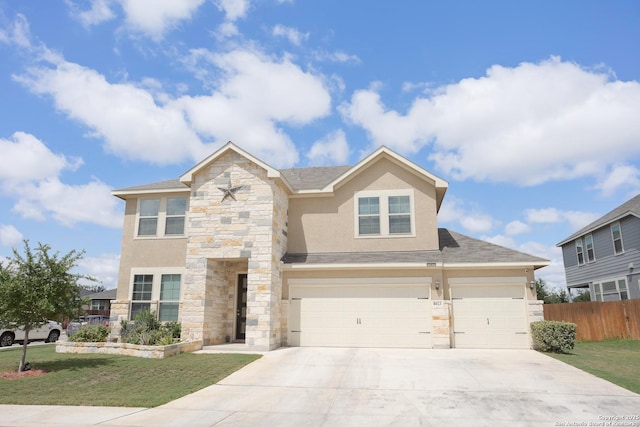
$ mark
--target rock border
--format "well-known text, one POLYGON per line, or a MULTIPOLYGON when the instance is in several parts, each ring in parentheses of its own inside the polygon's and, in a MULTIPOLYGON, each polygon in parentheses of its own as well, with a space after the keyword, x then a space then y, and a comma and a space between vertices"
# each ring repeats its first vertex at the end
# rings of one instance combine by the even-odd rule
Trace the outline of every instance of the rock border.
POLYGON ((174 344, 162 346, 140 345, 124 343, 98 342, 75 342, 65 341, 56 343, 56 353, 96 354, 107 354, 122 355, 146 358, 162 359, 186 352, 193 352, 202 348, 202 341, 192 341, 188 340, 174 344))

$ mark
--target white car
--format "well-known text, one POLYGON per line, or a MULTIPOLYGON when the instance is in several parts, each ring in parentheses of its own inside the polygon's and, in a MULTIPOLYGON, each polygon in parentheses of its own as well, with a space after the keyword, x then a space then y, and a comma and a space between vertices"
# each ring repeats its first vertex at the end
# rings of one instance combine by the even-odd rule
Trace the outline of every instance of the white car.
MULTIPOLYGON (((61 334, 62 330, 61 324, 57 322, 49 320, 47 323, 39 328, 34 329, 29 332, 29 342, 33 341, 42 340, 46 342, 53 342, 57 341, 61 334)), ((0 346, 4 347, 6 346, 10 346, 15 342, 24 342, 25 335, 23 329, 19 328, 14 330, 4 329, 0 330, 0 346)))

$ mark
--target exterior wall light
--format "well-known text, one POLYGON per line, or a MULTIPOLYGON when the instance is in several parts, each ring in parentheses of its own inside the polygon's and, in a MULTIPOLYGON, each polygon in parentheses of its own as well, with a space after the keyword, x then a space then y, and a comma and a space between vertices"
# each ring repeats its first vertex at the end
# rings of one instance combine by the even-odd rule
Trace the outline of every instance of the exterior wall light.
POLYGON ((435 286, 436 290, 439 290, 440 288, 440 281, 438 280, 435 281, 435 286))
POLYGON ((536 284, 535 285, 535 281, 531 280, 533 281, 530 281, 529 286, 532 291, 534 289, 536 284))

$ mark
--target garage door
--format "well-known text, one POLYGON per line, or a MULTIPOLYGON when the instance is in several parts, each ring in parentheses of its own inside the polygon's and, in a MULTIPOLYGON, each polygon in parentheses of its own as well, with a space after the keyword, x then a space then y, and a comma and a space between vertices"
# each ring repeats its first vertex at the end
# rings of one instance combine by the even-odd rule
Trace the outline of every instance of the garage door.
POLYGON ((457 348, 507 348, 522 349, 529 348, 529 339, 524 296, 524 285, 512 286, 501 285, 493 286, 479 285, 451 286, 452 299, 452 314, 454 337, 453 346, 457 348))
POLYGON ((295 346, 374 347, 431 348, 431 304, 429 298, 429 285, 349 285, 320 285, 290 286, 289 333, 289 344, 295 346))

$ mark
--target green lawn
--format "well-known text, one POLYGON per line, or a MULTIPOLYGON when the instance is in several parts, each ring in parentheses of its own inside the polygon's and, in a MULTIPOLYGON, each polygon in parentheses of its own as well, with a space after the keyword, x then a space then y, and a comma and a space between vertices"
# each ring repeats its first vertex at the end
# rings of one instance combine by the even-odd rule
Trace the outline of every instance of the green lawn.
POLYGON ((560 354, 544 353, 550 356, 611 382, 636 393, 640 393, 640 341, 635 340, 609 340, 596 342, 577 342, 573 351, 569 354, 560 354))
MULTIPOLYGON (((27 356, 32 368, 46 370, 47 374, 41 376, 11 380, 0 379, 0 404, 82 405, 97 406, 155 407, 216 383, 230 374, 257 359, 260 355, 232 354, 208 354, 200 355, 185 353, 165 359, 146 359, 126 356, 73 354, 57 354, 54 345, 29 346, 27 356)), ((21 353, 21 347, 0 351, 0 372, 17 370, 21 353)))

